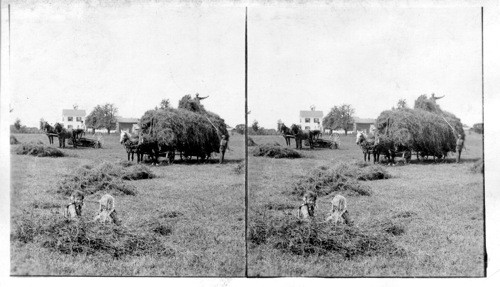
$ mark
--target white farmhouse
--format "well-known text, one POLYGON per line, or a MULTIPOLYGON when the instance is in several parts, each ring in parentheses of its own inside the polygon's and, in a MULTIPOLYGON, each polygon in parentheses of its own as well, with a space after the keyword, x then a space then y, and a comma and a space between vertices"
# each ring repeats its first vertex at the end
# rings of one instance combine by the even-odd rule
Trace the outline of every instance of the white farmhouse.
POLYGON ((84 128, 84 123, 86 114, 86 110, 74 109, 63 109, 62 114, 62 122, 64 126, 65 127, 69 129, 76 129, 80 128, 80 129, 84 128))
POLYGON ((300 124, 303 129, 308 130, 319 130, 323 132, 322 119, 323 121, 323 111, 316 111, 315 107, 313 106, 312 105, 310 110, 304 110, 300 111, 300 124))

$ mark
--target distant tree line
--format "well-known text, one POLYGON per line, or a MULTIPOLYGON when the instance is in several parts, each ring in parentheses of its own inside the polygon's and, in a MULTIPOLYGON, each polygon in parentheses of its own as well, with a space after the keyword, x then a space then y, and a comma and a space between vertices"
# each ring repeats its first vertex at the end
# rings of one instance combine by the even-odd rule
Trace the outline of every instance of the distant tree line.
MULTIPOLYGON (((248 127, 248 134, 251 135, 275 135, 279 134, 277 130, 275 129, 267 129, 259 126, 259 125, 258 121, 254 120, 254 121, 250 127, 248 127)), ((235 129, 236 133, 243 135, 245 132, 245 124, 239 124, 235 126, 235 129)))
POLYGON ((10 133, 22 133, 31 134, 42 133, 43 131, 36 127, 28 127, 24 125, 21 124, 21 120, 20 119, 16 119, 13 125, 10 125, 10 133))

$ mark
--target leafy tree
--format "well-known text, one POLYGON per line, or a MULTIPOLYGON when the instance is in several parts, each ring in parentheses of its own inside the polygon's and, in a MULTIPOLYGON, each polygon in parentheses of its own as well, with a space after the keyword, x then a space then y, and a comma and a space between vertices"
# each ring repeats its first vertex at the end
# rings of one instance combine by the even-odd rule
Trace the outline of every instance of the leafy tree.
POLYGON ((42 117, 40 120, 39 127, 40 130, 44 130, 45 121, 42 117))
POLYGON ((160 109, 164 109, 164 110, 169 108, 171 107, 169 99, 162 99, 161 103, 160 104, 160 109))
POLYGON ((19 118, 17 118, 14 123, 14 125, 15 129, 20 130, 21 128, 21 122, 19 118))
POLYGON ((98 104, 86 118, 85 125, 92 128, 94 133, 96 128, 103 128, 107 129, 109 135, 111 129, 116 128, 116 115, 118 110, 113 104, 107 103, 102 106, 98 104))
POLYGON ((408 107, 405 99, 400 99, 397 104, 397 108, 400 109, 407 109, 408 107))
POLYGON ((235 126, 235 128, 236 132, 243 135, 245 132, 245 124, 239 124, 235 126))
POLYGON ((257 120, 254 120, 251 127, 254 132, 257 133, 258 133, 259 129, 259 125, 257 120))
POLYGON ((348 130, 353 123, 353 117, 355 110, 348 104, 343 104, 340 106, 334 106, 323 120, 323 127, 331 129, 336 129, 340 128, 344 130, 346 135, 347 135, 348 130))

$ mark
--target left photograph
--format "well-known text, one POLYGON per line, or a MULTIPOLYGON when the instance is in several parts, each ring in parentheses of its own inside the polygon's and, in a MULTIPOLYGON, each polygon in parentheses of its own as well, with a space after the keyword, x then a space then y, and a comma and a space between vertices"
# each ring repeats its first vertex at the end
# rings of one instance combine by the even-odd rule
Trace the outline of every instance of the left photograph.
POLYGON ((9 104, 10 144, 11 276, 171 276, 236 277, 245 276, 245 140, 244 79, 245 9, 233 7, 177 6, 151 2, 113 4, 53 1, 43 3, 2 1, 2 84, 7 85, 8 95, 2 94, 2 104, 9 104))

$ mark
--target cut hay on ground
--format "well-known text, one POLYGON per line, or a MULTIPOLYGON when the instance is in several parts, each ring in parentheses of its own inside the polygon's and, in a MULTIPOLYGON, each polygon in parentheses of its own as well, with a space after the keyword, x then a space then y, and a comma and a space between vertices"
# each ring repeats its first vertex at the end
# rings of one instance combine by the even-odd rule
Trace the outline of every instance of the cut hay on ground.
POLYGON ((62 151, 56 148, 51 147, 47 146, 42 143, 38 143, 30 142, 28 143, 23 143, 16 148, 15 153, 21 155, 30 155, 40 157, 64 157, 65 155, 62 151))
POLYGON ((219 146, 222 135, 229 137, 225 122, 218 115, 205 110, 202 105, 189 98, 193 103, 186 106, 200 106, 200 108, 192 109, 186 109, 185 105, 177 109, 170 108, 162 109, 150 110, 145 113, 140 120, 140 125, 142 129, 145 141, 151 141, 156 142, 161 146, 162 150, 175 150, 180 152, 186 156, 193 156, 208 157, 213 152, 219 152, 219 146))
POLYGON ((263 144, 265 145, 260 145, 256 147, 253 151, 253 155, 256 156, 261 156, 275 158, 298 158, 302 157, 300 153, 292 149, 272 144, 263 144))
POLYGON ((114 258, 120 258, 127 255, 132 256, 152 255, 165 256, 173 255, 173 250, 166 246, 152 234, 137 234, 124 227, 110 224, 104 224, 81 220, 68 222, 68 221, 59 217, 35 215, 31 214, 18 219, 11 237, 12 241, 19 241, 23 243, 33 242, 37 242, 43 247, 66 254, 70 254, 74 255, 81 254, 85 255, 100 254, 108 255, 114 258))
POLYGON ((19 142, 15 136, 11 135, 10 136, 10 144, 12 145, 19 144, 19 142))
POLYGON ((396 146, 402 146, 408 148, 425 156, 445 156, 450 152, 454 152, 456 148, 456 141, 459 133, 465 138, 465 134, 460 119, 448 112, 441 110, 436 103, 426 98, 426 96, 421 96, 415 105, 415 109, 404 108, 388 110, 382 112, 376 121, 376 125, 380 138, 381 143, 390 143, 396 146))
POLYGON ((307 191, 313 191, 319 196, 327 195, 336 192, 347 195, 371 195, 371 187, 362 184, 358 181, 385 179, 391 177, 383 167, 376 165, 368 165, 361 167, 355 162, 340 162, 331 167, 323 166, 313 169, 308 175, 301 178, 293 184, 293 188, 291 194, 301 196, 307 191))
POLYGON ((484 160, 482 159, 478 159, 480 160, 475 161, 472 167, 471 166, 471 171, 474 173, 484 173, 484 160))
POLYGON ((255 146, 257 145, 254 140, 250 137, 248 137, 247 144, 249 146, 255 146))
POLYGON ((108 162, 104 162, 94 167, 89 165, 84 165, 76 169, 72 172, 64 176, 57 186, 56 192, 69 195, 76 190, 80 190, 87 194, 93 194, 97 192, 109 192, 113 194, 120 194, 135 195, 137 191, 133 185, 127 184, 123 181, 128 180, 134 180, 155 178, 155 176, 149 168, 140 164, 124 167, 119 164, 113 164, 108 162))
POLYGON ((294 217, 288 215, 276 216, 270 216, 264 212, 257 212, 251 219, 249 223, 249 238, 251 243, 251 247, 262 244, 269 244, 276 248, 289 253, 302 256, 336 254, 348 259, 360 256, 386 255, 391 256, 403 256, 405 253, 403 249, 396 246, 386 231, 374 229, 363 229, 342 225, 334 226, 330 223, 310 221, 301 221, 294 217))

